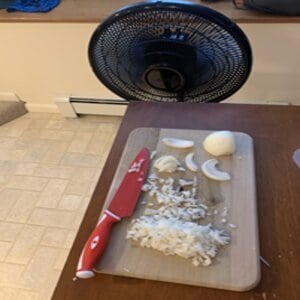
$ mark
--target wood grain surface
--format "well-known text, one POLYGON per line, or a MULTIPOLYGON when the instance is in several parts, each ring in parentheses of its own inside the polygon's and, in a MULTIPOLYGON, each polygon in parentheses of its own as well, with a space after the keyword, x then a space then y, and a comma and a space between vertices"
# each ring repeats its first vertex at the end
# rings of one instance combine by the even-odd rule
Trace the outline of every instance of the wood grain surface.
MULTIPOLYGON (((253 147, 252 138, 248 135, 241 133, 234 133, 237 146, 235 155, 219 157, 220 167, 231 174, 232 180, 225 182, 217 182, 206 178, 200 171, 195 174, 199 183, 198 194, 206 198, 209 206, 213 200, 213 207, 218 210, 220 214, 207 217, 204 224, 212 223, 215 227, 226 230, 231 236, 231 243, 223 249, 210 267, 196 267, 192 265, 190 260, 186 260, 175 256, 166 256, 159 252, 154 250, 133 246, 131 242, 125 238, 132 219, 143 215, 146 206, 142 203, 149 201, 147 194, 143 192, 132 217, 124 219, 114 227, 109 244, 96 269, 102 273, 157 280, 241 291, 248 290, 254 287, 258 282, 260 278, 259 249, 258 243, 256 198, 253 147), (221 224, 222 214, 225 208, 228 209, 228 224, 221 224), (228 226, 230 222, 238 226, 235 230, 228 226)), ((162 138, 169 137, 186 139, 195 141, 193 149, 198 166, 208 159, 213 158, 202 148, 202 142, 211 131, 149 128, 137 128, 130 134, 104 205, 104 209, 108 206, 129 167, 130 163, 141 148, 146 147, 151 151, 157 150, 157 157, 168 154, 176 156, 184 165, 184 158, 192 149, 180 150, 168 147, 162 142, 162 138)), ((183 176, 181 171, 173 174, 173 178, 193 179, 195 173, 187 170, 183 176)), ((150 173, 155 172, 152 164, 150 173)))
MULTIPOLYGON (((116 10, 126 5, 141 1, 123 0, 63 0, 56 8, 47 13, 27 13, 21 12, 7 13, 6 10, 0 10, 0 22, 72 22, 97 23, 101 22, 116 10)), ((228 0, 213 1, 189 0, 192 2, 198 3, 212 8, 222 13, 234 21, 240 23, 299 23, 300 17, 298 16, 284 16, 269 14, 253 10, 246 10, 236 9, 232 1, 228 0)))
POLYGON ((294 151, 300 147, 300 107, 294 106, 253 105, 239 104, 208 104, 131 102, 124 117, 94 193, 52 298, 56 300, 80 300, 84 299, 95 300, 114 300, 118 299, 127 300, 213 300, 217 299, 228 300, 272 299, 291 300, 296 300, 300 298, 300 234, 300 203, 299 199, 300 191, 300 170, 296 165, 292 158, 294 151), (261 268, 262 273, 261 280, 257 287, 247 292, 237 292, 150 280, 100 274, 89 280, 79 280, 73 281, 79 256, 89 233, 94 228, 118 165, 130 132, 139 127, 174 128, 204 130, 218 130, 226 128, 233 131, 238 131, 246 133, 253 137, 254 143, 259 233, 260 241, 260 255, 268 262, 269 266, 262 263, 261 268))

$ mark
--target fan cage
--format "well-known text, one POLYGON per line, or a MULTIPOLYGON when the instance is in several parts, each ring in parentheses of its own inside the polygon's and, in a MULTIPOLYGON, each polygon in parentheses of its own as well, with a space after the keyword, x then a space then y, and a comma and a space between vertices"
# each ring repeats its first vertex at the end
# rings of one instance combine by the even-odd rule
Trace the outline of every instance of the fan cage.
POLYGON ((91 39, 89 47, 89 60, 95 74, 102 83, 115 93, 127 100, 161 101, 170 102, 184 101, 191 102, 218 102, 227 98, 239 89, 247 79, 251 71, 252 61, 251 49, 247 38, 240 28, 229 19, 216 11, 203 6, 187 3, 165 3, 155 2, 150 4, 144 3, 126 7, 118 11, 97 27, 91 39), (137 50, 142 43, 156 41, 163 38, 166 31, 175 37, 194 49, 198 58, 196 62, 200 66, 194 74, 187 74, 187 78, 192 80, 192 85, 179 92, 165 91, 156 89, 146 84, 139 72, 144 63, 144 56, 139 57, 137 50))

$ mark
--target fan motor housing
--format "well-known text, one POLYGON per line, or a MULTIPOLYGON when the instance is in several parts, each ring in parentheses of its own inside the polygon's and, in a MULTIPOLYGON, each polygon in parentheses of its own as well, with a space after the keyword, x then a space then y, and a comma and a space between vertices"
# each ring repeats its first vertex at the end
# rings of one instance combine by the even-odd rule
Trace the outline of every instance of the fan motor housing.
POLYGON ((166 39, 151 40, 141 43, 138 53, 143 57, 136 59, 139 61, 144 61, 142 73, 142 77, 145 83, 153 88, 164 91, 175 92, 179 92, 188 87, 189 78, 189 74, 195 71, 196 56, 196 51, 189 45, 177 40, 172 40, 165 38, 166 39))
POLYGON ((185 76, 184 78, 181 72, 171 66, 164 64, 158 65, 153 65, 148 68, 145 72, 143 76, 144 82, 151 87, 162 91, 166 91, 177 92, 181 90, 185 87, 185 76))

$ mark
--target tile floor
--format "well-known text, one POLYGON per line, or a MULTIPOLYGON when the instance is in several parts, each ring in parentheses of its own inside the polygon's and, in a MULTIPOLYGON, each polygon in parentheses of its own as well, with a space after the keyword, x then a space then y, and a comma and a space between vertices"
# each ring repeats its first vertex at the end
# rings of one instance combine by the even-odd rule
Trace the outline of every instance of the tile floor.
POLYGON ((51 298, 52 293, 69 251, 111 146, 121 119, 117 117, 85 116, 77 119, 64 119, 60 114, 34 113, 28 113, 22 117, 9 123, 0 126, 0 300, 46 300, 51 298))

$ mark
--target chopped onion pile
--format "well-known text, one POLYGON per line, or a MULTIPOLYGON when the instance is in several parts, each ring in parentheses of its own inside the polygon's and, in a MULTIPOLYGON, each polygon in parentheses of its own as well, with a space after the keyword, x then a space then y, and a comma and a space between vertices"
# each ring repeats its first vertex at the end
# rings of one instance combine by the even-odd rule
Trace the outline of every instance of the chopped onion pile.
POLYGON ((205 210, 199 207, 187 207, 167 206, 163 206, 158 209, 146 209, 144 213, 144 215, 155 215, 164 217, 169 218, 177 218, 186 221, 192 221, 205 218, 206 212, 205 210))
POLYGON ((184 258, 192 260, 193 265, 197 266, 201 265, 206 266, 210 265, 212 260, 216 256, 219 247, 228 244, 230 239, 226 232, 219 230, 213 228, 211 224, 205 225, 196 224, 198 223, 182 221, 175 217, 168 218, 155 215, 153 216, 143 216, 133 221, 133 225, 127 234, 127 238, 139 242, 140 246, 161 251, 166 255, 177 255, 184 258))
POLYGON ((177 187, 175 184, 175 180, 170 177, 166 179, 155 177, 150 177, 147 182, 143 187, 143 191, 149 192, 149 194, 152 198, 152 205, 159 207, 158 209, 150 209, 151 213, 147 210, 145 214, 155 214, 166 217, 175 217, 187 221, 192 221, 202 219, 206 217, 207 206, 202 203, 199 199, 195 198, 196 194, 196 179, 193 180, 192 185, 187 181, 179 180, 177 187))
POLYGON ((143 187, 143 191, 149 193, 151 198, 146 209, 143 216, 133 220, 132 225, 127 234, 127 238, 138 242, 140 246, 150 248, 161 251, 166 255, 177 255, 184 258, 192 260, 193 265, 198 266, 207 266, 211 264, 212 260, 217 254, 220 247, 229 243, 230 238, 227 232, 213 228, 212 224, 202 225, 197 222, 204 219, 209 215, 208 208, 200 198, 196 197, 197 185, 197 181, 196 177, 192 180, 179 179, 178 181, 170 177, 166 179, 161 178, 153 173, 148 178, 143 187))

